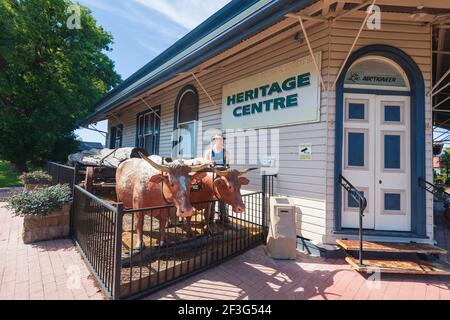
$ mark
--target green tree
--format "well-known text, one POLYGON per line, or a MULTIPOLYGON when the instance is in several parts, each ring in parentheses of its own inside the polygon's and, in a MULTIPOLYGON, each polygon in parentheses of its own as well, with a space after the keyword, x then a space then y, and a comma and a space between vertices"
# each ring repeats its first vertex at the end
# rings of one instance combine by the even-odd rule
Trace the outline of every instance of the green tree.
POLYGON ((446 148, 442 154, 440 156, 441 170, 441 174, 446 176, 446 180, 449 176, 449 172, 448 170, 450 167, 450 149, 448 148, 446 148))
POLYGON ((114 71, 114 63, 105 53, 111 50, 112 35, 98 25, 87 8, 79 6, 80 28, 74 28, 67 22, 78 16, 68 10, 73 3, 68 0, 0 0, 0 157, 13 163, 18 170, 25 171, 28 162, 39 165, 49 159, 60 160, 76 147, 73 133, 82 118, 92 111, 92 106, 109 90, 121 81, 120 76, 114 71))

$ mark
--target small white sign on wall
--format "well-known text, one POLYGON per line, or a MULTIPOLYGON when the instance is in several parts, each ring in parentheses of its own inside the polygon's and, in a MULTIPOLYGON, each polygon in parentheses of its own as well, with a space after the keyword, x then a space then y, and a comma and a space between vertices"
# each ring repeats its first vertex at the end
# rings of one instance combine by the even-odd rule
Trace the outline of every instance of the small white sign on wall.
POLYGON ((311 160, 312 158, 312 144, 300 144, 299 149, 299 156, 300 160, 311 160))

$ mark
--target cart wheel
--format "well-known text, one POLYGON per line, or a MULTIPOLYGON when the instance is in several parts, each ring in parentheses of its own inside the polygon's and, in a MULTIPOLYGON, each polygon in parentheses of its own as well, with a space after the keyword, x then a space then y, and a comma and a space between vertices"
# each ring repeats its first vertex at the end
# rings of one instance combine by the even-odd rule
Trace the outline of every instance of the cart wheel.
POLYGON ((93 194, 93 184, 94 168, 92 167, 87 167, 86 169, 85 186, 86 191, 91 192, 89 193, 93 194))

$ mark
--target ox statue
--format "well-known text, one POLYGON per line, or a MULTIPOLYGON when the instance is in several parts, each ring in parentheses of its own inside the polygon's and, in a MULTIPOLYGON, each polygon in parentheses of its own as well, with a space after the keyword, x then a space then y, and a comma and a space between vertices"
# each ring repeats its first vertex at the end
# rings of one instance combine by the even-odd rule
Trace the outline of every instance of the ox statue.
MULTIPOLYGON (((202 172, 209 166, 209 163, 194 166, 185 164, 183 161, 177 160, 167 165, 163 164, 162 158, 157 156, 147 157, 139 152, 141 159, 135 158, 126 160, 120 164, 116 172, 116 192, 118 201, 123 203, 126 208, 139 209, 172 204, 176 207, 178 216, 187 218, 193 215, 193 209, 189 200, 191 183, 196 183, 206 176, 206 172, 202 172)), ((160 234, 160 244, 163 244, 165 239, 165 230, 167 219, 167 210, 155 210, 145 213, 159 218, 160 234)), ((135 226, 138 237, 137 246, 137 250, 142 250, 143 246, 143 236, 144 214, 143 212, 136 213, 135 226)))
MULTIPOLYGON (((204 216, 205 222, 204 231, 209 233, 209 223, 212 211, 212 202, 209 201, 217 200, 221 201, 230 206, 235 213, 244 213, 246 209, 242 199, 241 190, 241 185, 248 185, 250 181, 242 175, 258 168, 253 168, 242 170, 230 169, 222 170, 215 168, 211 168, 211 169, 215 175, 215 178, 212 173, 210 173, 200 180, 201 186, 198 191, 191 192, 190 196, 190 200, 194 207, 198 210, 204 209, 204 216), (200 202, 209 202, 206 208, 200 202)), ((190 216, 187 219, 187 227, 190 231, 190 216)))

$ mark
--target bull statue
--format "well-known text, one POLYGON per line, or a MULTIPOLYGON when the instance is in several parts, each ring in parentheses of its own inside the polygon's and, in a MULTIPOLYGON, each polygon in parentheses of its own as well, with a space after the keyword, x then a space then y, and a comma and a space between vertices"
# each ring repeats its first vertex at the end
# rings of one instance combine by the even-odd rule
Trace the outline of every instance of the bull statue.
MULTIPOLYGON (((205 169, 209 166, 209 162, 199 165, 188 165, 182 161, 178 160, 166 165, 157 160, 162 157, 154 156, 148 157, 139 152, 141 159, 137 158, 128 159, 120 164, 116 172, 116 188, 117 200, 123 203, 126 208, 138 209, 173 204, 176 208, 178 216, 186 218, 192 216, 193 210, 190 200, 190 190, 191 185, 196 183, 206 176, 205 169)), ((164 244, 165 238, 165 231, 167 219, 167 210, 153 210, 144 214, 159 218, 160 238, 160 245, 164 244)), ((143 235, 144 213, 140 212, 136 213, 135 228, 138 236, 137 245, 137 251, 143 250, 143 235)))
MULTIPOLYGON (((205 233, 209 232, 209 223, 212 210, 212 202, 210 201, 217 200, 222 201, 231 207, 234 212, 239 213, 244 213, 246 209, 241 194, 241 186, 250 184, 250 180, 242 176, 253 170, 257 170, 257 168, 251 168, 243 170, 230 169, 222 170, 215 168, 209 168, 212 172, 203 177, 200 182, 202 186, 199 191, 191 192, 190 197, 190 201, 197 210, 201 210, 202 202, 209 202, 204 211, 204 218, 205 222, 204 231, 205 233), (214 177, 212 173, 216 174, 214 177)), ((191 230, 191 217, 186 218, 188 230, 191 230)))

